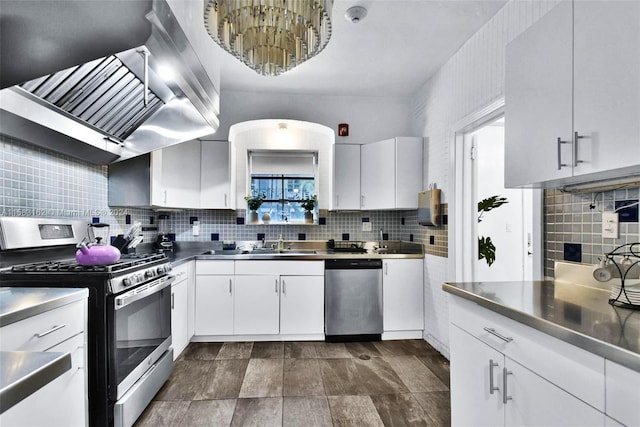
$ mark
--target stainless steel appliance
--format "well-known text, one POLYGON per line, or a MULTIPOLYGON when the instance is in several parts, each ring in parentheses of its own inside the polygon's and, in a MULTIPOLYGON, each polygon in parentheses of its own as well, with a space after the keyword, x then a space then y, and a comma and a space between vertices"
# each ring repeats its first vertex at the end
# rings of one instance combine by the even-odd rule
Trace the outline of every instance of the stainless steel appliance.
MULTIPOLYGON (((113 265, 81 266, 74 259, 42 260, 14 265, 0 271, 0 284, 11 287, 38 287, 87 288, 89 292, 88 327, 88 367, 89 421, 91 426, 131 426, 172 372, 173 364, 173 351, 171 347, 171 284, 175 278, 170 274, 171 265, 164 254, 126 255, 113 265)), ((56 219, 18 218, 0 218, 0 257, 14 257, 17 250, 23 258, 38 259, 39 254, 50 254, 51 244, 56 245, 58 253, 68 250, 71 258, 76 246, 70 243, 81 241, 86 232, 86 222, 56 219)))
POLYGON ((382 294, 382 259, 327 259, 325 263, 325 337, 326 341, 380 340, 383 329, 382 294))

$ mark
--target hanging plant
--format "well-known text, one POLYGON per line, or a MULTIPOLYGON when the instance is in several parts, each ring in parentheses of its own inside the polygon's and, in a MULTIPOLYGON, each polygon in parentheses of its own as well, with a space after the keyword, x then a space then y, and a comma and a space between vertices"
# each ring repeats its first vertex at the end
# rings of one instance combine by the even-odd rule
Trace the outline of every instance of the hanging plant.
MULTIPOLYGON (((489 267, 495 262, 496 252, 496 248, 490 237, 479 236, 478 241, 478 260, 485 259, 489 267)), ((503 205, 508 203, 508 201, 505 197, 501 197, 496 195, 484 199, 478 202, 478 223, 480 223, 484 214, 503 205)))

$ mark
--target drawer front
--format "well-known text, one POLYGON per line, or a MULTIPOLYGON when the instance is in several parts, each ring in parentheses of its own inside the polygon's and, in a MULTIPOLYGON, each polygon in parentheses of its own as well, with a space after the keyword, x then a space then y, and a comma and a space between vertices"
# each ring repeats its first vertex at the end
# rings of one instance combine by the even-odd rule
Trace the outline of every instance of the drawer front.
POLYGON ((572 345, 482 307, 474 303, 455 296, 450 296, 450 321, 529 369, 561 388, 603 412, 604 412, 604 358, 572 345))
POLYGON ((188 277, 190 266, 193 261, 189 261, 191 262, 184 263, 172 269, 172 274, 176 277, 176 281, 179 281, 188 277))
POLYGON ((45 351, 85 330, 86 300, 72 303, 37 315, 3 327, 0 331, 0 351, 45 351))
POLYGON ((631 369, 608 360, 605 362, 606 374, 606 414, 610 417, 628 426, 640 426, 640 405, 637 403, 640 396, 640 372, 631 369))
POLYGON ((234 260, 196 260, 196 275, 234 275, 234 260))
POLYGON ((324 275, 324 261, 271 261, 249 260, 241 260, 235 262, 235 273, 242 275, 289 275, 312 276, 324 275))

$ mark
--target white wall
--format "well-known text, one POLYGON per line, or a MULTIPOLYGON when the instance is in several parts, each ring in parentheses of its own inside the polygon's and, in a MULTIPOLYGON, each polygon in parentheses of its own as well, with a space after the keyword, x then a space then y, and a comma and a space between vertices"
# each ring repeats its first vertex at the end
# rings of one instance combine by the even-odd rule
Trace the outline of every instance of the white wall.
MULTIPOLYGON (((429 79, 413 99, 414 133, 429 138, 425 160, 425 188, 428 183, 436 183, 443 191, 443 202, 448 203, 452 200, 454 171, 450 171, 450 146, 453 142, 456 125, 472 114, 504 96, 504 54, 506 44, 552 8, 559 1, 513 0, 508 3, 455 54, 433 77, 429 79)), ((453 278, 449 259, 427 255, 425 261, 425 339, 444 354, 448 356, 448 321, 447 294, 441 290, 442 283, 453 278)), ((454 253, 451 246, 453 240, 450 234, 449 254, 454 253)))
POLYGON ((227 140, 229 127, 236 123, 252 120, 265 119, 288 119, 312 122, 327 126, 336 132, 336 143, 366 143, 398 136, 419 136, 412 134, 414 130, 411 119, 411 101, 407 98, 378 97, 328 96, 263 93, 236 91, 222 91, 221 100, 220 128, 211 138, 218 140, 227 140), (337 137, 338 123, 349 123, 349 137, 337 137))

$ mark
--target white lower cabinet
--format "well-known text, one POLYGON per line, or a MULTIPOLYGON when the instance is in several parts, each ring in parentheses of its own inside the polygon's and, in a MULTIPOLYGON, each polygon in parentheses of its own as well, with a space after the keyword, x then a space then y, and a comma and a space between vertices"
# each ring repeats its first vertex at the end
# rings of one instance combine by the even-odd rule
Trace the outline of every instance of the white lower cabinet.
MULTIPOLYGON (((606 388, 606 412, 608 416, 627 426, 640 426, 640 372, 631 369, 606 359, 605 366, 606 388)), ((610 425, 617 425, 614 421, 610 425)))
POLYGON ((187 276, 182 279, 173 283, 171 287, 171 329, 173 353, 174 360, 176 360, 188 344, 189 340, 188 331, 188 295, 187 276))
POLYGON ((401 331, 422 331, 424 327, 423 288, 423 259, 384 259, 383 264, 383 326, 384 332, 401 331))
POLYGON ((281 276, 280 313, 280 334, 324 334, 324 276, 281 276))
POLYGON ((233 335, 234 285, 234 261, 221 261, 209 260, 203 261, 197 260, 196 265, 195 296, 194 311, 195 309, 194 332, 195 336, 212 335, 233 335))
POLYGON ((234 335, 273 334, 279 334, 279 277, 272 275, 235 275, 234 317, 234 335))
POLYGON ((498 426, 502 425, 559 426, 605 426, 604 401, 604 359, 511 320, 457 297, 450 297, 450 310, 451 416, 453 426, 498 426))

